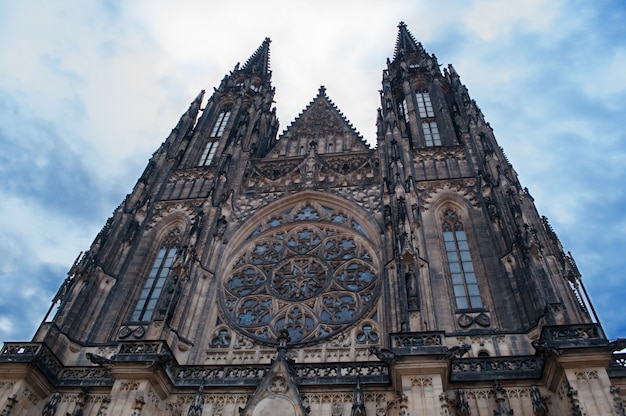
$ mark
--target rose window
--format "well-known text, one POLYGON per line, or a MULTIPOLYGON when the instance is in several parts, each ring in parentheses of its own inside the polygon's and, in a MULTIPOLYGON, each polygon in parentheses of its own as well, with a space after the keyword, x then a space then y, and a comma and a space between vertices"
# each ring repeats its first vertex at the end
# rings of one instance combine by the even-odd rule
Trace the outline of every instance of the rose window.
POLYGON ((373 254, 375 252, 366 238, 362 227, 354 219, 350 222, 346 215, 313 205, 306 205, 300 209, 287 211, 282 217, 273 217, 255 232, 240 250, 232 263, 222 284, 223 294, 220 300, 225 317, 245 335, 261 342, 274 344, 281 330, 288 330, 292 343, 311 343, 334 336, 360 319, 373 307, 378 291, 378 265, 373 254))

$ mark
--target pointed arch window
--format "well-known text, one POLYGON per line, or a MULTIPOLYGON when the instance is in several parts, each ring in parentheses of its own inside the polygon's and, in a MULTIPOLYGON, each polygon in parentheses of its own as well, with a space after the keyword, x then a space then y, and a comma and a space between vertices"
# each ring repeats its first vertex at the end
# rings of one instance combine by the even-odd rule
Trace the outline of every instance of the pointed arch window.
POLYGON ((450 272, 457 309, 479 309, 483 307, 471 257, 466 234, 462 223, 451 209, 444 214, 444 221, 442 226, 448 264, 450 272))
POLYGON ((220 142, 216 140, 212 140, 207 142, 204 149, 199 161, 198 166, 208 166, 211 162, 215 155, 219 143, 220 142))
POLYGON ((416 92, 416 98, 418 106, 418 111, 421 118, 430 118, 435 117, 429 93, 427 92, 416 92))
POLYGON ((439 134, 438 127, 436 122, 432 121, 433 122, 426 122, 422 123, 422 127, 424 135, 425 141, 426 146, 441 146, 441 139, 439 134))
POLYGON ((135 308, 131 317, 131 321, 136 322, 146 322, 151 320, 155 310, 166 280, 168 274, 178 248, 173 244, 163 246, 159 251, 150 270, 149 275, 141 292, 135 308))
POLYGON ((415 93, 418 113, 423 122, 421 124, 426 146, 440 146, 442 145, 438 127, 435 117, 434 111, 429 93, 425 91, 419 91, 415 93))
POLYGON ((220 112, 211 132, 210 137, 213 138, 222 136, 231 114, 231 110, 225 110, 220 112))
POLYGON ((402 116, 406 124, 409 124, 409 119, 408 108, 406 99, 403 99, 399 104, 399 109, 402 116))

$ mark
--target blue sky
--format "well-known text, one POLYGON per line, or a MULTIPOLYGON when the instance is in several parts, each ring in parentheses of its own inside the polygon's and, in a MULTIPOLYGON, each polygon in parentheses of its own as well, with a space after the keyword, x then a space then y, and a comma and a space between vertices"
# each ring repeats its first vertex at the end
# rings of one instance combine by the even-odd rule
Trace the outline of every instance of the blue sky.
POLYGON ((409 2, 405 1, 239 1, 214 3, 205 1, 40 1, 0 2, 0 290, 0 340, 30 340, 77 254, 87 248, 110 214, 132 187, 150 157, 201 88, 210 91, 237 62, 244 62, 267 36, 272 37, 271 62, 278 114, 284 129, 316 94, 320 85, 367 140, 373 142, 382 68, 393 53, 398 21, 404 20, 416 38, 445 65, 452 63, 494 129, 497 138, 518 173, 523 186, 528 187, 540 213, 547 216, 566 249, 573 254, 609 338, 625 337, 626 203, 626 76, 626 3, 619 0, 542 0, 409 2))

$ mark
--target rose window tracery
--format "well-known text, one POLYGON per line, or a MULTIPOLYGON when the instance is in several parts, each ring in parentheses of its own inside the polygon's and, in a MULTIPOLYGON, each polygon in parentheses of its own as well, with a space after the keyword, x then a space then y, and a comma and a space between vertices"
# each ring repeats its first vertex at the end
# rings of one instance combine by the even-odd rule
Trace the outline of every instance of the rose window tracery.
POLYGON ((310 343, 332 337, 361 319, 373 307, 378 291, 378 263, 364 229, 356 219, 343 212, 316 204, 302 204, 277 215, 271 216, 253 232, 233 260, 223 280, 221 302, 225 317, 246 336, 265 343, 275 343, 281 330, 286 329, 293 343, 310 343))

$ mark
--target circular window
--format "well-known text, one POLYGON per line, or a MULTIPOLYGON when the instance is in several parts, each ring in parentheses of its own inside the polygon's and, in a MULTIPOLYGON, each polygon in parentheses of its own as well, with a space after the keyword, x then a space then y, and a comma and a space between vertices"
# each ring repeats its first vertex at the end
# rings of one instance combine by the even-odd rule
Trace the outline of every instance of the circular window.
POLYGON ((358 227, 340 224, 333 220, 337 216, 329 214, 327 222, 321 215, 312 215, 313 207, 307 206, 302 210, 306 215, 296 213, 290 218, 268 220, 266 229, 255 232, 239 252, 230 266, 222 284, 221 305, 225 316, 233 326, 245 335, 261 342, 275 344, 281 330, 288 330, 292 343, 313 343, 333 336, 350 326, 370 310, 376 300, 378 291, 378 268, 373 249, 358 227))

